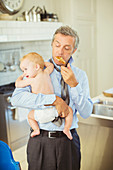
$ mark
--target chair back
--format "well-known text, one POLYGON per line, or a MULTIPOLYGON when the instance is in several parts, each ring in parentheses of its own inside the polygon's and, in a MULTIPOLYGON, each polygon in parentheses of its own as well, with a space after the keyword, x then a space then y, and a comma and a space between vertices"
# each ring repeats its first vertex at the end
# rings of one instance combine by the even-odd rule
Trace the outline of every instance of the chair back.
POLYGON ((10 148, 5 142, 1 141, 0 142, 0 170, 20 170, 21 168, 20 167, 20 163, 15 161, 13 157, 12 152, 10 148))

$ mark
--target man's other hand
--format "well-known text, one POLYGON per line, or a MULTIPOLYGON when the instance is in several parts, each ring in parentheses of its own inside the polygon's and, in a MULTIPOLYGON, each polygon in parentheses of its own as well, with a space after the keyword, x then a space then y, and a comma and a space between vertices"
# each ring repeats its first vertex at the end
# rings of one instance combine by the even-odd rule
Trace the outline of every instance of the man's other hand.
POLYGON ((68 106, 65 101, 61 98, 57 96, 56 95, 56 99, 52 105, 55 106, 60 117, 62 117, 62 118, 67 116, 69 112, 69 110, 68 106))

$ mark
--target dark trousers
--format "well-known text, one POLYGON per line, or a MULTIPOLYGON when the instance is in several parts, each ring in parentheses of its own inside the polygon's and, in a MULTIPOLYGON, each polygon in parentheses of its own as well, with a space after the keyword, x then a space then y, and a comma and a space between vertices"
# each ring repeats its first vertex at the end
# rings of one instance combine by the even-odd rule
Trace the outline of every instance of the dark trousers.
POLYGON ((72 141, 67 138, 66 136, 58 138, 49 138, 46 136, 42 136, 40 133, 40 135, 29 139, 27 149, 27 150, 28 170, 80 170, 80 162, 81 158, 80 147, 80 142, 79 137, 76 131, 76 129, 73 134, 73 139, 72 141))

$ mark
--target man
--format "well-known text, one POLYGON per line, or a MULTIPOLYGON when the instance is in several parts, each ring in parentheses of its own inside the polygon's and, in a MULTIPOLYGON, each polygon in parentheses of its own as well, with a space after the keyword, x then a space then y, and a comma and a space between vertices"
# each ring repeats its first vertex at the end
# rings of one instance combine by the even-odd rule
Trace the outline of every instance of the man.
MULTIPOLYGON (((30 137, 28 144, 27 152, 28 164, 29 170, 47 170, 45 169, 52 170, 80 170, 80 162, 81 158, 79 137, 76 131, 78 119, 76 114, 78 110, 81 117, 85 118, 89 117, 92 112, 93 105, 89 93, 89 89, 88 80, 85 72, 71 65, 73 60, 72 55, 77 49, 79 41, 78 35, 74 30, 67 26, 63 26, 57 29, 53 37, 52 44, 52 57, 51 61, 54 65, 54 70, 51 75, 51 78, 54 89, 55 94, 49 95, 38 94, 38 95, 30 93, 30 86, 23 89, 17 88, 14 92, 12 98, 12 104, 16 106, 29 108, 34 110, 41 108, 43 109, 52 105, 56 107, 59 116, 64 117, 68 115, 69 111, 66 102, 62 98, 62 92, 61 79, 68 85, 69 99, 69 105, 73 111, 73 120, 71 128, 71 132, 74 140, 69 140, 63 132, 64 124, 64 120, 60 127, 51 122, 47 123, 39 123, 41 134, 33 138, 30 137), (58 56, 65 60, 66 63, 64 64, 57 60, 56 56, 58 56)), ((45 115, 46 117, 46 112, 45 115)))

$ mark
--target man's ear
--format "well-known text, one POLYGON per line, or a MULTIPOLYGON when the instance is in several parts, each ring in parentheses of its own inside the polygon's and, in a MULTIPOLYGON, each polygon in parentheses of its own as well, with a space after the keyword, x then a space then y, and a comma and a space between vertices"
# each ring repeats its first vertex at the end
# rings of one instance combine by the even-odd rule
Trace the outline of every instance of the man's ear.
POLYGON ((39 70, 40 69, 40 65, 38 64, 36 64, 36 70, 39 70))

